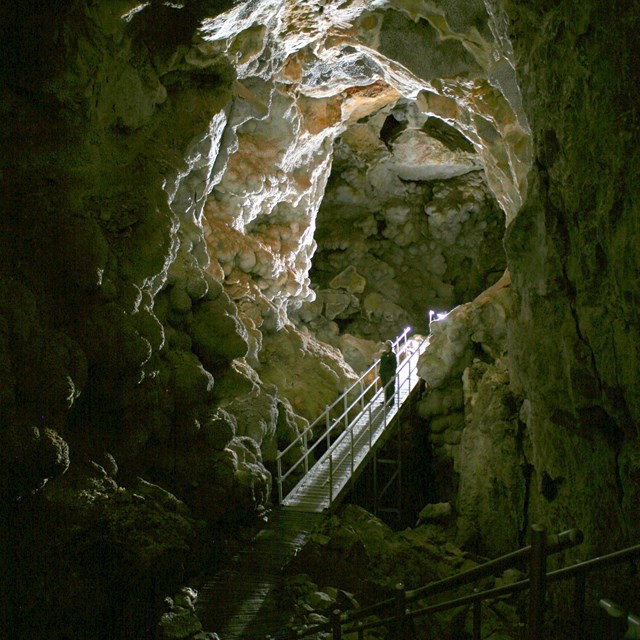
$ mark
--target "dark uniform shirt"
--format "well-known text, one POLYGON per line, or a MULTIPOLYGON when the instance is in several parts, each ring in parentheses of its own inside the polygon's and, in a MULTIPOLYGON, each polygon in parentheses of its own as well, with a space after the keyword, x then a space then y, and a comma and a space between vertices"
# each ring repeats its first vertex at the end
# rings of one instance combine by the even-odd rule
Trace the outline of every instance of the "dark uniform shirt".
POLYGON ((380 376, 383 381, 391 380, 395 374, 397 366, 397 359, 395 353, 391 350, 389 350, 384 352, 381 356, 380 361, 380 376))

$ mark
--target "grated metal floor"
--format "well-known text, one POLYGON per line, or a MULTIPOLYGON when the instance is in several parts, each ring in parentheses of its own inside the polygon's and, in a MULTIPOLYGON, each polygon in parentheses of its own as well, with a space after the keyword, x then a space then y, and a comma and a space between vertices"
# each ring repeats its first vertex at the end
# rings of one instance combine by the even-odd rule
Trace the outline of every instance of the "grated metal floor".
POLYGON ((322 518, 320 514, 306 513, 280 509, 273 512, 266 527, 257 534, 250 545, 231 559, 228 564, 200 589, 196 610, 204 630, 217 633, 221 640, 255 640, 287 638, 285 627, 289 614, 281 609, 279 597, 283 582, 283 567, 295 556, 322 518))
POLYGON ((333 502, 338 502, 349 489, 351 479, 359 468, 382 443, 385 433, 395 417, 400 407, 409 396, 420 380, 415 369, 420 353, 414 353, 411 357, 411 366, 407 367, 408 373, 400 377, 395 404, 385 409, 381 398, 371 401, 354 421, 339 437, 333 447, 335 451, 331 457, 329 451, 324 454, 284 499, 282 504, 286 508, 309 512, 322 512, 331 507, 333 502))

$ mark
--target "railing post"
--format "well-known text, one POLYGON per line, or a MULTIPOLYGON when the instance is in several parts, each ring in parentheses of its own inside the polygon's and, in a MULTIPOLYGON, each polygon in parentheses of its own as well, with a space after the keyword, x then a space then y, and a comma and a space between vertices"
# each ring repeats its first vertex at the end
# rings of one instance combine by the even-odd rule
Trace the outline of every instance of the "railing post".
POLYGON ((575 636, 576 640, 583 640, 584 634, 584 617, 585 599, 586 577, 586 571, 582 570, 575 575, 574 590, 574 614, 576 622, 575 627, 575 636))
POLYGON ((397 635, 401 640, 405 640, 407 635, 406 632, 407 627, 406 620, 406 591, 403 583, 398 583, 395 587, 395 611, 397 635))
POLYGON ((308 438, 306 428, 303 433, 304 458, 304 463, 305 475, 307 474, 309 470, 308 459, 308 438))
POLYGON ((530 582, 529 627, 528 640, 543 640, 542 631, 544 616, 545 588, 546 574, 546 531, 544 527, 540 525, 534 524, 531 528, 531 545, 530 568, 529 576, 530 582))
POLYGON ((332 508, 333 494, 333 465, 332 452, 329 457, 329 507, 332 508))
POLYGON ((332 634, 334 640, 341 640, 341 613, 339 609, 334 609, 331 614, 332 634))
POLYGON ((635 632, 632 636, 627 633, 629 624, 628 613, 613 601, 606 599, 601 599, 598 604, 606 612, 609 617, 607 628, 607 637, 612 638, 636 638, 635 632))
POLYGON ((347 394, 345 391, 344 400, 344 421, 345 429, 348 429, 349 425, 348 408, 348 399, 347 394))
POLYGON ((330 414, 329 405, 326 405, 325 413, 326 417, 326 432, 327 448, 329 448, 330 444, 330 429, 331 425, 330 414))
POLYGON ((377 469, 377 450, 373 456, 373 480, 374 508, 373 512, 377 517, 378 509, 378 500, 377 469))
POLYGON ((369 450, 371 450, 372 446, 372 418, 371 409, 371 405, 369 402, 368 409, 368 414, 369 436, 369 450))
POLYGON ((278 492, 278 496, 279 504, 282 504, 283 500, 282 474, 282 463, 279 450, 277 456, 277 476, 278 492))
POLYGON ((473 640, 481 640, 481 627, 482 605, 482 600, 475 600, 473 606, 473 640))
POLYGON ((354 440, 353 429, 354 428, 350 429, 350 433, 351 465, 351 478, 353 478, 354 470, 354 440))
POLYGON ((360 395, 361 407, 361 411, 363 411, 365 407, 364 388, 364 381, 362 377, 360 379, 360 395))

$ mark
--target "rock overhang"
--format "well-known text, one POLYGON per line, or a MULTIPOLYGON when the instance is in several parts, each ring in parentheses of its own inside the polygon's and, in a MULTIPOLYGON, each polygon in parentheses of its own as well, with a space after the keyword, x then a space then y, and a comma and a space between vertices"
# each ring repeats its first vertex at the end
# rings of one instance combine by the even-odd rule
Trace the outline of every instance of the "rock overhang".
POLYGON ((253 289, 257 307, 250 314, 257 317, 274 304, 283 323, 288 310, 314 299, 309 274, 315 249, 316 219, 335 160, 336 140, 343 139, 364 156, 377 156, 376 173, 415 182, 451 178, 483 169, 489 186, 505 214, 505 226, 516 215, 523 199, 532 156, 530 134, 522 107, 511 52, 503 17, 488 10, 484 3, 434 2, 292 2, 266 0, 238 4, 226 12, 203 21, 188 55, 206 65, 208 60, 226 59, 237 72, 225 135, 229 155, 205 207, 203 220, 213 271, 253 289), (387 157, 380 157, 383 120, 397 110, 411 112, 407 129, 388 145, 387 157))

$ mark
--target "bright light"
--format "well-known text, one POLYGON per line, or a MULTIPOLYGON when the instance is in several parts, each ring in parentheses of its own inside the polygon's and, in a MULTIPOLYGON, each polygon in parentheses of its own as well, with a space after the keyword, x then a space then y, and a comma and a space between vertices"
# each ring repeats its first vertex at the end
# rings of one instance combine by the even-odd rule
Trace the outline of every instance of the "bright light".
POLYGON ((429 310, 428 315, 429 313, 429 323, 430 323, 434 320, 434 316, 435 316, 435 320, 438 321, 442 320, 448 316, 449 312, 449 311, 442 312, 438 312, 434 310, 429 310))

